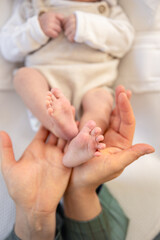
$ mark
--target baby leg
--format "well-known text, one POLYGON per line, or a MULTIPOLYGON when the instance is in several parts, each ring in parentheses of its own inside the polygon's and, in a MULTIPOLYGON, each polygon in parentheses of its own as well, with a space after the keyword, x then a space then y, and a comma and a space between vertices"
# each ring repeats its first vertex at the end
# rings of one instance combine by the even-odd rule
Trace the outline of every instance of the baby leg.
POLYGON ((69 143, 68 148, 63 158, 63 162, 65 166, 70 167, 74 167, 79 165, 89 160, 90 159, 95 156, 99 156, 101 155, 100 150, 104 149, 105 148, 105 144, 104 143, 100 143, 104 138, 101 134, 101 129, 98 127, 96 127, 96 123, 94 121, 90 120, 84 126, 76 137, 72 139, 73 140, 69 143))
POLYGON ((97 88, 89 91, 85 94, 82 100, 83 113, 82 117, 80 121, 80 129, 82 128, 87 121, 92 119, 93 120, 97 123, 95 124, 102 129, 102 134, 104 134, 104 133, 108 127, 110 118, 111 110, 112 112, 113 99, 112 95, 110 92, 103 88, 97 88))
MULTIPOLYGON (((14 78, 14 85, 16 90, 21 97, 28 108, 29 108, 36 118, 40 119, 39 120, 47 129, 56 134, 56 126, 48 115, 48 113, 46 109, 46 95, 49 89, 49 86, 45 78, 38 70, 31 68, 24 68, 26 67, 22 68, 18 71, 17 72, 14 78)), ((66 137, 66 139, 70 139, 77 134, 77 127, 72 133, 71 129, 69 133, 66 137)), ((65 134, 60 134, 59 137, 64 137, 65 134)), ((72 126, 68 126, 71 128, 72 130, 72 126)))

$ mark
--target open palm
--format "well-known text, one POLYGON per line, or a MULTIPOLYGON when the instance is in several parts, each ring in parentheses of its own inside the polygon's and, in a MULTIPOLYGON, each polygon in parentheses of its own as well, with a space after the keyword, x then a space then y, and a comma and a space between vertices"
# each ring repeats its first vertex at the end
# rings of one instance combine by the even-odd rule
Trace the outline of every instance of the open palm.
POLYGON ((11 141, 9 137, 5 132, 1 132, 2 146, 2 171, 10 194, 16 204, 24 209, 33 211, 39 213, 50 213, 55 211, 58 204, 67 186, 70 175, 71 170, 63 166, 62 161, 63 154, 61 148, 57 144, 57 140, 54 135, 49 134, 47 130, 43 128, 41 128, 36 135, 34 139, 28 147, 18 162, 16 162, 14 156, 11 141), (46 143, 47 137, 48 141, 46 143))

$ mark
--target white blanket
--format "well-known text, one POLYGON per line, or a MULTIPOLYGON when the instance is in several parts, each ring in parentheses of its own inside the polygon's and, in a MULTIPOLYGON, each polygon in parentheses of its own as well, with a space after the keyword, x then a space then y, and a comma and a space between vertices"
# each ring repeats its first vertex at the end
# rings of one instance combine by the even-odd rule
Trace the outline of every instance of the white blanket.
MULTIPOLYGON (((145 142, 153 145, 156 149, 156 153, 142 158, 127 168, 121 176, 115 180, 106 184, 113 194, 119 201, 130 220, 129 231, 128 230, 127 240, 151 240, 160 230, 160 209, 159 205, 160 197, 160 152, 159 148, 160 138, 160 113, 159 109, 160 91, 160 40, 160 13, 159 0, 120 0, 120 2, 128 14, 136 30, 136 37, 134 45, 132 49, 122 61, 120 68, 120 74, 117 80, 117 84, 121 83, 130 88, 133 92, 132 102, 137 122, 134 143, 141 142, 145 142)), ((16 157, 18 159, 27 145, 28 145, 34 135, 30 127, 27 116, 26 109, 20 98, 15 93, 12 86, 12 72, 16 65, 5 62, 0 56, 0 111, 1 115, 0 120, 0 129, 7 131, 13 140, 16 157)), ((14 223, 15 213, 14 205, 7 193, 4 182, 0 173, 0 240, 4 239, 11 229, 14 223)), ((9 15, 12 5, 12 0, 0 1, 1 16, 0 17, 0 26, 2 26, 9 15)))

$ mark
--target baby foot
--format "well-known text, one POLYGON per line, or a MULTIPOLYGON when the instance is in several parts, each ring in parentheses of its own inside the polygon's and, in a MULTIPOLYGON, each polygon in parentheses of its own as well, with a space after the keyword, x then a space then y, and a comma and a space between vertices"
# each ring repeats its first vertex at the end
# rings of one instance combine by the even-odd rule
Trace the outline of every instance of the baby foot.
POLYGON ((67 98, 63 95, 59 89, 55 88, 54 88, 49 92, 48 93, 46 99, 46 105, 48 113, 49 114, 52 127, 51 128, 53 129, 53 133, 57 136, 66 140, 70 140, 77 135, 78 131, 77 125, 74 118, 74 109, 71 105, 67 98))
POLYGON ((100 135, 101 131, 102 130, 98 127, 96 127, 96 123, 90 119, 81 130, 77 136, 73 139, 72 140, 68 146, 67 152, 66 153, 63 158, 63 164, 68 167, 74 167, 79 165, 87 161, 93 157, 95 156, 99 156, 101 155, 100 150, 101 150, 105 148, 105 144, 100 142, 104 140, 104 139, 103 135, 100 135))

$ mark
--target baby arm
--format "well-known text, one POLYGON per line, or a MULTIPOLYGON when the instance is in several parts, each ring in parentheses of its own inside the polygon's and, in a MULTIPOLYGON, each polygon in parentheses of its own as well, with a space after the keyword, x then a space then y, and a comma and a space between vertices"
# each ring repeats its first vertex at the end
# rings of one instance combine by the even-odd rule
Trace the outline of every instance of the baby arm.
POLYGON ((61 26, 60 22, 62 17, 57 14, 51 13, 50 12, 43 14, 39 17, 36 15, 25 20, 22 15, 21 10, 21 5, 17 5, 12 16, 5 25, 2 29, 0 35, 0 46, 3 57, 7 60, 13 62, 19 62, 23 61, 26 55, 38 49, 43 45, 47 43, 49 37, 56 37, 61 30, 61 26))
MULTIPOLYGON (((74 15, 75 20, 74 21, 76 26, 75 28, 75 32, 72 30, 72 37, 74 41, 80 43, 84 43, 95 49, 105 52, 115 57, 122 57, 129 49, 133 41, 134 31, 126 16, 122 10, 119 6, 115 6, 110 9, 110 13, 109 17, 107 17, 100 15, 78 11, 75 12, 74 15), (74 38, 73 36, 74 32, 74 38)), ((66 32, 71 32, 67 27, 66 32)))

